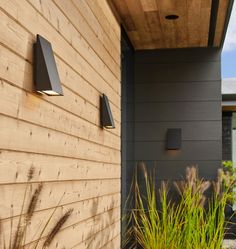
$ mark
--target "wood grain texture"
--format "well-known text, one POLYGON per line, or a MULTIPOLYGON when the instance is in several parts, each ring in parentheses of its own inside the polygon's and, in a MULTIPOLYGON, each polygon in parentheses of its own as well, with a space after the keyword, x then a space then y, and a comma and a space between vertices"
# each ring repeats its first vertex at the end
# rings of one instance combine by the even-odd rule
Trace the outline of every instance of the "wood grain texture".
POLYGON ((222 106, 222 111, 234 111, 232 112, 236 111, 236 107, 234 106, 222 106))
MULTIPOLYGON (((81 221, 77 212, 72 213, 66 224, 62 227, 60 232, 52 243, 50 247, 53 248, 71 248, 79 242, 83 242, 91 239, 93 235, 101 232, 110 228, 114 228, 114 223, 118 229, 118 224, 120 216, 119 211, 119 207, 115 207, 114 209, 109 209, 105 212, 98 213, 97 215, 88 218, 81 221), (67 239, 70 238, 70 240, 67 239)), ((36 227, 42 227, 45 225, 46 221, 45 217, 49 216, 52 210, 47 210, 36 214, 34 222, 30 223, 28 235, 26 238, 26 244, 31 245, 35 243, 31 241, 35 241, 39 237, 40 229, 35 232, 36 227)), ((41 243, 43 243, 45 236, 49 233, 52 228, 53 224, 55 224, 57 219, 65 212, 62 208, 58 208, 57 213, 56 212, 54 218, 44 232, 44 235, 40 242, 39 248, 41 248, 41 243)), ((96 243, 100 243, 102 245, 109 241, 117 235, 117 229, 114 229, 114 231, 111 230, 109 238, 104 238, 99 241, 96 241, 96 243)), ((7 220, 3 222, 4 227, 10 226, 10 222, 7 220)), ((11 230, 5 230, 7 235, 11 230)), ((17 223, 17 218, 16 218, 14 223, 17 223)), ((68 208, 66 206, 65 210, 68 208)))
MULTIPOLYGON (((115 90, 117 94, 120 94, 120 87, 119 80, 114 78, 110 73, 101 76, 106 71, 100 68, 99 72, 90 66, 87 61, 82 58, 77 50, 58 32, 40 13, 29 3, 25 1, 19 2, 16 0, 11 2, 9 5, 9 1, 1 1, 0 7, 4 9, 25 28, 31 31, 32 34, 39 33, 47 39, 51 41, 55 52, 57 54, 68 64, 75 70, 81 74, 87 71, 87 76, 94 78, 94 77, 98 77, 96 82, 105 81, 115 90), (108 80, 108 79, 109 75, 112 77, 108 80), (13 3, 14 7, 11 7, 13 3), (17 13, 14 11, 17 10, 17 13)), ((69 9, 70 10, 75 9, 72 5, 67 11, 70 13, 69 9)), ((96 37, 91 37, 89 38, 96 41, 96 37)), ((68 8, 69 4, 67 2, 66 6, 62 6, 68 8)), ((89 49, 90 45, 86 48, 89 49)), ((96 42, 93 43, 96 44, 96 42)))
MULTIPOLYGON (((106 1, 74 0, 2 0, 0 4, 0 87, 1 92, 0 129, 0 216, 3 221, 4 231, 9 235, 10 218, 13 206, 14 224, 16 224, 21 210, 22 199, 27 183, 27 171, 33 166, 35 171, 28 194, 30 196, 39 183, 43 182, 43 190, 25 241, 29 245, 37 238, 38 234, 33 238, 34 233, 46 222, 46 218, 58 206, 50 228, 57 219, 70 208, 74 209, 71 216, 50 248, 88 248, 88 244, 92 248, 119 248, 120 232, 120 150, 121 146, 120 135, 121 109, 120 98, 121 94, 120 75, 120 27, 112 13, 106 1), (34 92, 33 71, 33 44, 38 33, 51 42, 60 78, 65 96, 58 98, 38 95, 34 92), (108 96, 116 125, 116 130, 105 130, 100 127, 100 96, 104 93, 108 96)), ((46 230, 44 235, 50 231, 46 230)))
POLYGON ((224 30, 225 21, 228 7, 229 3, 229 1, 227 0, 220 0, 219 3, 219 7, 217 17, 216 30, 214 40, 214 46, 217 47, 221 45, 223 32, 224 30))
POLYGON ((89 161, 85 160, 46 155, 22 152, 8 151, 1 150, 0 157, 0 184, 27 183, 27 173, 32 166, 36 168, 33 182, 49 182, 66 181, 83 180, 114 179, 118 179, 120 176, 120 169, 119 164, 113 164, 89 161))
MULTIPOLYGON (((119 179, 107 179, 105 180, 93 180, 69 181, 65 181, 49 182, 44 184, 42 192, 39 198, 38 204, 35 210, 40 213, 43 210, 51 209, 58 205, 61 206, 65 206, 80 202, 85 206, 89 207, 87 200, 89 200, 93 203, 97 203, 93 208, 95 209, 99 207, 98 203, 102 196, 108 196, 105 201, 104 205, 110 206, 109 203, 115 202, 119 207, 119 190, 120 184, 119 179), (83 188, 83 192, 79 191, 83 188), (111 197, 116 194, 116 197, 111 197)), ((24 192, 27 184, 6 184, 1 186, 1 192, 0 197, 5 201, 1 203, 2 218, 6 219, 10 216, 11 212, 11 208, 8 208, 12 205, 14 209, 13 215, 18 217, 21 211, 22 200, 21 196, 24 192)), ((32 183, 32 187, 27 189, 31 193, 38 185, 38 183, 32 183)), ((95 214, 90 211, 90 218, 95 214)))
MULTIPOLYGON (((104 92, 109 96, 111 96, 111 101, 113 102, 119 103, 119 97, 112 89, 109 85, 101 81, 97 81, 97 85, 94 81, 89 81, 84 73, 79 74, 77 71, 72 69, 70 64, 68 64, 56 55, 56 61, 60 77, 62 84, 66 82, 66 86, 90 102, 97 103, 94 105, 99 106, 99 102, 98 93, 102 94, 104 92)), ((15 53, 20 56, 24 59, 31 63, 32 61, 32 45, 35 40, 35 36, 26 31, 23 27, 13 20, 6 14, 0 11, 1 24, 0 29, 1 34, 0 38, 0 42, 9 48, 15 53)), ((32 89, 32 84, 30 84, 30 85, 32 89)))
MULTIPOLYGON (((163 1, 159 0, 107 0, 115 9, 118 14, 123 25, 135 49, 147 49, 170 48, 203 47, 208 47, 208 41, 211 10, 211 0, 167 0, 163 1), (168 20, 164 17, 175 14, 179 16, 179 18, 174 20, 168 20)), ((218 12, 215 40, 215 46, 219 46, 222 36, 227 9, 227 0, 221 0, 218 12)))

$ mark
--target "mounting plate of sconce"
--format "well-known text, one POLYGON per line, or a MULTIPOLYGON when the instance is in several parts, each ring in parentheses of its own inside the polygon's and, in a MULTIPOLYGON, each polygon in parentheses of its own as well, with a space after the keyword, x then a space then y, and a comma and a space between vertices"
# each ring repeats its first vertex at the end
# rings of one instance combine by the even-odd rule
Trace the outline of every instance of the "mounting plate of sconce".
POLYGON ((100 103, 101 119, 101 126, 106 128, 109 129, 114 129, 115 127, 115 125, 113 117, 110 106, 108 98, 105 94, 103 94, 100 99, 100 103))
POLYGON ((175 128, 177 129, 169 129, 167 130, 166 139, 166 150, 180 150, 181 148, 182 134, 182 130, 179 128, 175 128))
POLYGON ((51 96, 58 96, 63 95, 63 93, 55 60, 52 48, 51 43, 41 36, 37 35, 36 43, 34 45, 34 81, 36 89, 37 92, 51 96))

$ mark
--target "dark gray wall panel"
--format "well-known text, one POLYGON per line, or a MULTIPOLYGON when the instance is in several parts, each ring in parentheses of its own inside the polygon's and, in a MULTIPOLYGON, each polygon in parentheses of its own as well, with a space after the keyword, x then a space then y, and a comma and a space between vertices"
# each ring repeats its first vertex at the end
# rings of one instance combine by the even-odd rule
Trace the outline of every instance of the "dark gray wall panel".
POLYGON ((197 120, 221 120, 221 101, 211 102, 213 101, 206 102, 202 102, 177 102, 155 103, 137 103, 136 101, 135 108, 135 117, 136 121, 144 121, 148 122, 159 121, 181 121, 188 120, 192 121, 197 120))
MULTIPOLYGON (((126 104, 126 113, 127 113, 126 117, 126 121, 129 122, 134 122, 134 103, 128 102, 126 104)), ((123 108, 122 111, 123 113, 123 108)))
POLYGON ((222 158, 224 160, 232 160, 232 113, 230 112, 223 112, 222 123, 222 145, 223 143, 222 158))
POLYGON ((135 156, 136 160, 140 161, 151 160, 169 160, 173 161, 184 160, 221 160, 221 154, 222 146, 221 141, 182 141, 182 145, 181 150, 177 151, 167 151, 165 148, 166 142, 137 142, 136 140, 135 147, 135 156))
POLYGON ((170 83, 159 83, 145 84, 147 83, 141 84, 136 84, 135 90, 135 94, 136 102, 146 102, 181 101, 221 101, 221 81, 211 81, 209 82, 182 82, 178 83, 174 82, 170 83))
POLYGON ((213 48, 201 48, 199 49, 170 49, 164 50, 166 49, 160 50, 144 50, 136 51, 135 56, 135 60, 136 64, 142 64, 151 63, 156 64, 160 63, 193 62, 209 62, 220 61, 221 51, 213 48))
POLYGON ((135 148, 134 148, 136 144, 135 143, 134 141, 126 141, 127 147, 126 151, 127 155, 126 159, 130 161, 130 160, 134 160, 135 158, 134 159, 135 148))
POLYGON ((127 122, 126 125, 127 125, 126 129, 127 127, 126 132, 127 130, 126 141, 132 141, 133 143, 134 139, 134 131, 135 133, 134 126, 134 122, 127 122))
MULTIPOLYGON (((122 162, 121 173, 122 182, 121 189, 121 198, 122 204, 121 202, 122 208, 125 205, 129 191, 129 187, 126 183, 128 182, 129 176, 129 171, 133 170, 133 166, 131 170, 129 168, 131 164, 128 163, 128 158, 134 161, 134 100, 134 81, 133 77, 134 59, 134 53, 128 42, 122 34, 121 45, 121 82, 122 80, 121 89, 121 96, 122 94, 121 103, 122 114, 121 117, 121 164, 122 162)), ((122 225, 122 229, 123 231, 123 226, 126 227, 125 221, 122 225)), ((123 208, 121 212, 125 211, 123 208)))
POLYGON ((136 64, 135 69, 135 81, 139 83, 144 83, 168 82, 177 81, 175 82, 202 81, 214 81, 219 80, 220 76, 220 62, 195 62, 191 63, 177 63, 155 64, 136 64))
POLYGON ((126 102, 129 103, 133 104, 134 102, 134 93, 135 95, 134 90, 134 85, 128 84, 126 87, 126 92, 127 90, 126 95, 127 95, 126 99, 126 102))
MULTIPOLYGON (((160 161, 156 160, 158 161, 146 161, 145 164, 149 172, 155 172, 155 178, 158 180, 180 180, 184 178, 185 176, 186 167, 189 166, 196 166, 198 170, 199 176, 199 177, 207 179, 215 178, 217 175, 217 170, 220 166, 221 168, 221 164, 218 160, 212 161, 189 160, 181 161, 160 161)), ((132 174, 132 172, 129 173, 132 174)))
POLYGON ((157 123, 151 122, 136 122, 135 127, 136 141, 165 141, 166 137, 166 133, 168 128, 182 128, 182 141, 189 140, 193 141, 210 140, 221 140, 221 133, 222 121, 196 121, 194 122, 155 122, 157 123))
POLYGON ((130 160, 131 161, 127 161, 127 171, 126 169, 127 179, 126 177, 127 181, 131 182, 133 179, 135 171, 135 166, 136 168, 137 163, 136 161, 130 160))
POLYGON ((198 164, 200 174, 208 178, 212 178, 216 177, 217 169, 221 165, 222 149, 221 126, 221 88, 220 55, 221 51, 217 49, 180 49, 178 50, 167 50, 137 51, 135 54, 135 121, 134 125, 135 133, 134 149, 136 162, 141 161, 145 161, 149 165, 152 163, 156 163, 160 173, 157 179, 178 178, 184 174, 186 166, 192 164, 198 164), (166 132, 168 128, 182 128, 182 148, 175 156, 165 149, 166 132))

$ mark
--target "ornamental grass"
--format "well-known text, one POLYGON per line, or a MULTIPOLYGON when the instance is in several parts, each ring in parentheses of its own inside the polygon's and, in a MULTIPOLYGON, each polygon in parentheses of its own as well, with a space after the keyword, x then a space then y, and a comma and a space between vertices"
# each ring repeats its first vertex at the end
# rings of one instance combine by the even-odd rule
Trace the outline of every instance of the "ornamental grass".
POLYGON ((133 198, 132 202, 135 207, 128 210, 125 217, 127 225, 124 238, 124 243, 127 248, 160 249, 218 249, 222 248, 222 244, 226 230, 226 225, 224 211, 228 201, 231 197, 230 185, 223 189, 222 176, 222 171, 219 171, 217 180, 212 182, 206 181, 199 179, 197 168, 193 166, 186 169, 186 178, 182 181, 174 181, 174 187, 178 195, 178 201, 174 200, 173 195, 171 196, 168 183, 162 182, 161 187, 157 187, 154 174, 148 174, 147 169, 143 163, 142 168, 142 173, 145 181, 144 188, 140 186, 136 176, 132 188, 133 198), (207 198, 205 194, 207 190, 211 193, 207 198))
POLYGON ((33 194, 30 198, 28 205, 26 205, 27 199, 28 194, 29 196, 29 190, 31 187, 31 181, 34 175, 35 168, 31 167, 28 173, 26 187, 22 199, 21 210, 18 216, 18 221, 15 227, 14 220, 15 216, 13 211, 13 207, 11 207, 11 217, 9 217, 10 223, 10 235, 6 236, 7 233, 3 224, 2 225, 3 221, 0 217, 0 249, 44 249, 49 248, 53 240, 57 235, 64 224, 72 213, 73 209, 67 210, 53 225, 49 233, 45 234, 45 232, 51 222, 54 215, 64 195, 63 194, 56 207, 54 207, 49 217, 45 217, 46 223, 39 232, 39 236, 26 244, 26 240, 27 232, 32 221, 43 187, 42 183, 39 183, 33 194), (43 240, 43 244, 39 243, 43 240))

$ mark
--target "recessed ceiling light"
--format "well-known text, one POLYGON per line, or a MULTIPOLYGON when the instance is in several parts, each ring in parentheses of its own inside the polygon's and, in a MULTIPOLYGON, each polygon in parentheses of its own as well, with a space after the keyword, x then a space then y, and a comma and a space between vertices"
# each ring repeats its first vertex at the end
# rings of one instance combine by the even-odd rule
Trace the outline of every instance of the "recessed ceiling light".
POLYGON ((170 14, 172 15, 168 15, 164 17, 168 20, 175 20, 179 18, 179 16, 174 14, 170 14))

